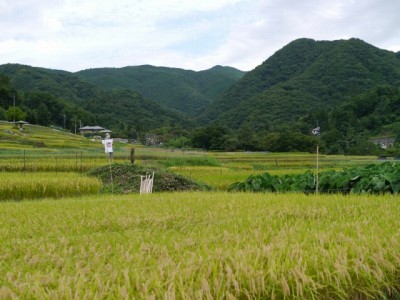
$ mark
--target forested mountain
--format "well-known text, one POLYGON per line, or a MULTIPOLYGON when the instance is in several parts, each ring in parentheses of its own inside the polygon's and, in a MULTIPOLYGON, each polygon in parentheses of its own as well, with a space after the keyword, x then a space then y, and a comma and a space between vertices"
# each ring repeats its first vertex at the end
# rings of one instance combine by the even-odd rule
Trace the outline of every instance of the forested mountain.
POLYGON ((396 53, 377 48, 358 39, 331 41, 316 41, 309 39, 298 39, 285 46, 252 71, 245 73, 232 68, 219 66, 200 72, 170 68, 146 66, 84 70, 76 73, 9 64, 0 66, 0 120, 17 115, 32 123, 64 126, 72 130, 77 122, 81 125, 99 125, 108 127, 119 136, 133 137, 146 132, 161 135, 167 146, 176 147, 193 147, 220 150, 314 151, 317 143, 323 153, 361 154, 394 153, 400 157, 400 52, 396 53), (395 142, 393 147, 384 151, 371 142, 371 137, 385 137, 395 142), (310 130, 318 125, 321 129, 321 136, 311 136, 310 130), (17 107, 13 111, 13 99, 14 95, 17 107))
POLYGON ((399 54, 377 48, 358 39, 332 41, 316 41, 309 39, 298 39, 285 46, 259 66, 247 74, 227 91, 202 114, 200 121, 204 124, 218 120, 221 124, 238 128, 245 124, 256 130, 264 129, 273 130, 277 126, 294 122, 299 118, 315 110, 332 108, 376 86, 385 84, 398 87, 400 83, 400 59, 399 54))
POLYGON ((94 85, 84 82, 69 72, 45 69, 13 64, 0 65, 0 98, 3 115, 13 104, 13 97, 15 97, 17 106, 23 109, 27 121, 35 124, 64 126, 72 130, 78 125, 100 125, 116 132, 121 136, 135 137, 138 132, 146 131, 164 126, 179 126, 190 127, 191 123, 186 117, 175 111, 171 110, 143 97, 135 91, 121 90, 105 91, 94 85))
POLYGON ((121 68, 102 68, 83 70, 74 74, 82 80, 102 87, 109 90, 122 89, 128 89, 137 91, 146 98, 151 99, 164 106, 170 108, 175 109, 189 115, 196 115, 213 102, 229 87, 242 77, 245 72, 229 67, 216 66, 210 69, 198 72, 176 68, 158 67, 147 65, 141 66, 133 66, 121 68))

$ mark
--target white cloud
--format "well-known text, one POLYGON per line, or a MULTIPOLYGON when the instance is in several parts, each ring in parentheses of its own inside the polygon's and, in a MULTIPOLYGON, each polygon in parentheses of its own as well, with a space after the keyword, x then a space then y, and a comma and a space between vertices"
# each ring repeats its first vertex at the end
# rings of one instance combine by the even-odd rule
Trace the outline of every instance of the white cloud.
POLYGON ((0 35, 0 63, 14 62, 73 71, 91 67, 138 65, 148 64, 195 69, 205 69, 217 64, 233 66, 247 71, 261 63, 276 51, 294 39, 305 37, 323 40, 357 37, 380 48, 398 51, 400 43, 400 19, 398 15, 400 8, 400 0, 366 0, 362 1, 348 0, 299 0, 148 0, 22 0, 16 1, 0 0, 0 28, 3 28, 0 35))
POLYGON ((240 23, 231 31, 226 43, 215 54, 223 63, 244 69, 248 66, 252 68, 259 64, 286 44, 295 39, 305 37, 320 40, 332 40, 355 37, 360 38, 378 47, 395 50, 400 41, 400 20, 397 15, 400 10, 400 1, 394 0, 384 1, 366 0, 362 2, 342 0, 332 1, 308 0, 301 1, 279 0, 264 1, 260 0, 254 2, 251 15, 253 20, 240 23))

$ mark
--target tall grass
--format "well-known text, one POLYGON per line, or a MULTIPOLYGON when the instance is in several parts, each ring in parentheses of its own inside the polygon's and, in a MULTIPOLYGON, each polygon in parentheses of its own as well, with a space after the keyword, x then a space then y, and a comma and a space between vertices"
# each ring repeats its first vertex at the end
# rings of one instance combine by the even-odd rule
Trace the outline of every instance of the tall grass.
POLYGON ((400 273, 400 218, 400 203, 395 196, 345 196, 329 195, 323 196, 208 193, 175 193, 116 197, 112 196, 69 200, 13 203, 0 203, 0 299, 20 298, 25 299, 95 298, 160 299, 382 299, 398 296, 400 273))
POLYGON ((37 199, 46 197, 57 198, 73 196, 80 196, 90 194, 96 194, 100 189, 101 185, 101 181, 96 178, 92 178, 72 173, 28 173, 24 174, 20 173, 0 173, 0 201, 31 199, 37 199))

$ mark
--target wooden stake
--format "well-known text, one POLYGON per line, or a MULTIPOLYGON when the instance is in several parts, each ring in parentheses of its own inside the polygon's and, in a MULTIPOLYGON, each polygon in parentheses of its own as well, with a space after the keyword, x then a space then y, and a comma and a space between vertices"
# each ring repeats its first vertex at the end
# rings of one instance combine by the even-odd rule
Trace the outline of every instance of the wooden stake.
POLYGON ((319 145, 317 145, 316 156, 316 193, 318 196, 318 191, 319 177, 318 172, 319 174, 319 145))
POLYGON ((110 166, 109 164, 110 169, 110 173, 111 185, 111 189, 113 195, 113 182, 112 167, 112 160, 110 156, 109 160, 110 166))

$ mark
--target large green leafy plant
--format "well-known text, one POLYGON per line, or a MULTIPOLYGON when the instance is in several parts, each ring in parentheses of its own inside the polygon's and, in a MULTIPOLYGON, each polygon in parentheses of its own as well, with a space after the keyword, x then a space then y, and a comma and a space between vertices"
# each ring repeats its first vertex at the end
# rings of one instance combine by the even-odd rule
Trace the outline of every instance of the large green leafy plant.
MULTIPOLYGON (((396 162, 386 162, 379 164, 373 164, 362 167, 344 169, 340 171, 336 171, 332 170, 319 173, 318 180, 319 192, 326 193, 353 193, 357 194, 364 193, 378 194, 385 193, 389 193, 398 194, 400 190, 400 163, 396 162)), ((236 182, 229 187, 229 190, 234 191, 269 192, 296 192, 311 193, 316 191, 316 177, 310 170, 303 174, 278 176, 269 174, 268 172, 257 175, 253 175, 242 182, 236 182)))

